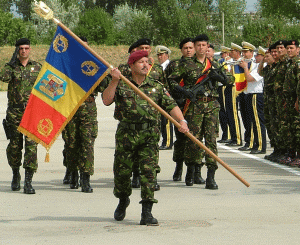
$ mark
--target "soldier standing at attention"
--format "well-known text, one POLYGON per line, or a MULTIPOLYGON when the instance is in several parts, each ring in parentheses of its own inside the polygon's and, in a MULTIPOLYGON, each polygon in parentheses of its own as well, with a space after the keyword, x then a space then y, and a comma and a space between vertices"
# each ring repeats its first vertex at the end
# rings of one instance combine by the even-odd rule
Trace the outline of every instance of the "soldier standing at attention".
POLYGON ((14 192, 20 190, 20 182, 21 178, 19 169, 22 164, 22 157, 23 141, 25 141, 25 149, 23 166, 25 170, 24 193, 29 194, 35 194, 35 191, 32 186, 32 178, 38 167, 37 158, 37 143, 26 136, 25 137, 17 129, 20 123, 33 86, 41 68, 41 64, 30 59, 30 51, 31 53, 30 41, 26 38, 21 38, 16 43, 16 50, 10 62, 6 64, 4 68, 0 73, 0 79, 4 82, 8 83, 8 90, 7 94, 8 98, 8 106, 6 114, 5 129, 6 134, 10 140, 6 150, 8 162, 12 169, 13 173, 11 188, 14 192))
MULTIPOLYGON (((188 122, 192 134, 199 140, 205 139, 205 145, 215 154, 217 154, 217 146, 216 142, 218 122, 219 104, 217 100, 218 95, 217 90, 218 82, 226 83, 228 79, 226 75, 210 71, 208 75, 211 81, 203 86, 205 91, 197 94, 196 97, 196 101, 190 102, 194 95, 188 92, 193 89, 195 85, 201 82, 207 75, 206 73, 213 67, 218 66, 218 64, 213 63, 205 56, 208 48, 208 39, 207 35, 203 34, 198 36, 193 40, 195 47, 196 55, 190 59, 187 59, 178 66, 168 78, 170 84, 171 90, 184 90, 187 98, 188 98, 185 103, 183 112, 188 122), (184 86, 182 87, 178 85, 183 78, 184 86)), ((187 166, 186 185, 190 186, 193 185, 194 179, 195 165, 200 158, 202 153, 197 145, 188 138, 185 145, 184 158, 185 163, 187 166)), ((205 189, 219 189, 214 178, 215 172, 218 167, 216 162, 213 158, 206 154, 205 159, 205 163, 208 169, 205 189)))
MULTIPOLYGON (((139 96, 123 82, 119 82, 120 78, 120 71, 114 67, 111 72, 112 79, 108 86, 103 92, 102 97, 104 105, 109 105, 115 102, 115 112, 114 116, 119 122, 116 134, 116 144, 114 166, 114 195, 120 200, 114 214, 114 218, 119 221, 124 220, 126 213, 126 209, 130 202, 129 196, 132 192, 130 177, 132 172, 132 167, 134 163, 138 162, 141 173, 141 196, 142 212, 140 225, 158 225, 158 221, 152 215, 152 205, 158 201, 154 198, 155 181, 157 172, 156 169, 159 154, 158 145, 160 133, 159 128, 158 121, 160 113, 139 96)), ((148 52, 144 51, 136 51, 130 55, 128 62, 132 73, 131 82, 154 101, 165 108, 181 125, 180 131, 184 133, 189 131, 181 111, 174 100, 166 94, 163 86, 151 77, 147 75, 149 71, 148 56, 148 52)))

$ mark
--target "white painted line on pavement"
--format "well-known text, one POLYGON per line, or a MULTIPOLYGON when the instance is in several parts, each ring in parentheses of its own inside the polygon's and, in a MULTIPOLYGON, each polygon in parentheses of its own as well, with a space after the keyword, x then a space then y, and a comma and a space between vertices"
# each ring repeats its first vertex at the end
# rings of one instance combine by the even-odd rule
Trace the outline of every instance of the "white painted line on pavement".
POLYGON ((293 168, 286 166, 281 165, 270 161, 268 160, 257 157, 257 156, 246 153, 244 153, 238 150, 233 149, 227 146, 224 146, 218 143, 218 147, 223 149, 228 150, 232 152, 246 157, 251 158, 258 161, 265 163, 269 165, 286 171, 294 174, 300 176, 300 172, 293 169, 293 168))

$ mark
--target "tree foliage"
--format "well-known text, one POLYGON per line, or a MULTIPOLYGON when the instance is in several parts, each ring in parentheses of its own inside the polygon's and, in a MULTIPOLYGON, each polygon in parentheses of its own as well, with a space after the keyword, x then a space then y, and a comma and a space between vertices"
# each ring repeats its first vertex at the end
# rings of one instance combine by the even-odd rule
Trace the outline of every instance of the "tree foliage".
POLYGON ((267 17, 270 16, 275 16, 282 15, 291 19, 294 18, 300 20, 300 4, 298 0, 284 0, 286 1, 278 0, 259 0, 260 6, 263 16, 267 17))

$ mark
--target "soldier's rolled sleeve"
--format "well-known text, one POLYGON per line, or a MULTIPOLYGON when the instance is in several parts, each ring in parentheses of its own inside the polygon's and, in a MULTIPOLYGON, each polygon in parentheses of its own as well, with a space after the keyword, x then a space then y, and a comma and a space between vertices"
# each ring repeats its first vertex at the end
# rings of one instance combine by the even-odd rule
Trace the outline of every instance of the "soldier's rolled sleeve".
POLYGON ((12 69, 9 65, 5 65, 5 66, 0 72, 0 81, 7 83, 11 80, 12 74, 12 69))
POLYGON ((162 101, 162 105, 169 114, 170 112, 173 108, 177 106, 177 104, 174 99, 170 96, 168 94, 164 93, 163 96, 162 101))

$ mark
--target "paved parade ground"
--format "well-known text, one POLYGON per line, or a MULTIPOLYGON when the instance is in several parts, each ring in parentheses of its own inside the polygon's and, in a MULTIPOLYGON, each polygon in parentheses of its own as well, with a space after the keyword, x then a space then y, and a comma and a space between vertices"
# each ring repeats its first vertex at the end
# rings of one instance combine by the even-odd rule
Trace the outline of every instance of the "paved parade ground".
MULTIPOLYGON (((175 165, 172 160, 172 150, 160 151, 160 165, 162 170, 158 177, 158 182, 161 186, 161 190, 154 193, 159 202, 153 206, 153 216, 158 219, 160 226, 150 227, 139 225, 141 210, 139 189, 134 189, 130 198, 131 203, 127 210, 126 218, 120 222, 114 221, 113 214, 118 202, 113 193, 113 176, 114 138, 117 122, 113 118, 113 106, 105 107, 102 103, 101 98, 97 98, 99 128, 99 132, 95 147, 95 173, 91 178, 91 184, 95 193, 82 193, 80 189, 72 190, 62 182, 65 172, 62 162, 63 141, 60 136, 50 151, 50 163, 43 162, 47 151, 39 145, 38 152, 39 168, 33 179, 33 186, 36 191, 36 195, 25 195, 22 190, 14 193, 10 187, 12 176, 12 172, 7 162, 6 155, 7 142, 1 125, 0 130, 0 157, 1 161, 0 182, 0 244, 28 244, 32 245, 53 244, 57 245, 80 244, 163 244, 174 244, 178 245, 191 244, 268 244, 300 244, 300 168, 292 168, 272 163, 263 159, 264 155, 252 155, 239 152, 236 147, 230 148, 219 144, 219 156, 224 161, 246 180, 250 183, 249 189, 220 165, 216 175, 216 181, 219 186, 219 190, 206 190, 203 185, 185 186, 184 179, 180 182, 173 182, 172 177, 175 165)), ((1 123, 5 115, 7 101, 5 92, 0 92, 0 117, 1 123)), ((23 189, 24 173, 24 168, 21 172, 22 178, 21 185, 23 189)), ((206 166, 201 171, 206 178, 206 166)), ((270 154, 270 147, 266 153, 270 154)))

